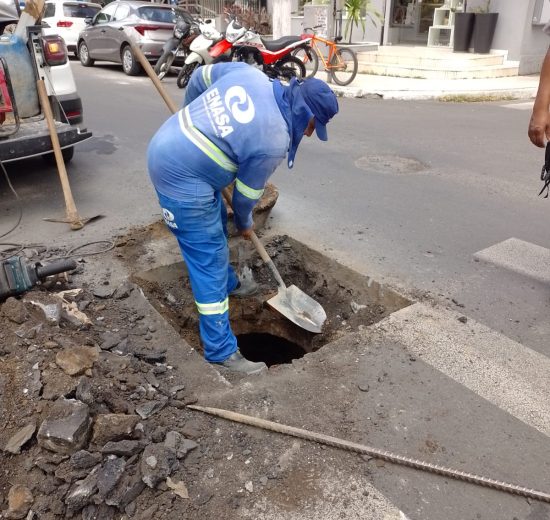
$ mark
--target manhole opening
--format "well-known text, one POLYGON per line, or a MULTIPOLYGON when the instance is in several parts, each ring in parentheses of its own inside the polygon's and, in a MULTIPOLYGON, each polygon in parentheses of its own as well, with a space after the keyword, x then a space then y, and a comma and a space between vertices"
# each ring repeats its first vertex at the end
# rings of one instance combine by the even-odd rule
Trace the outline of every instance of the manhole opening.
MULTIPOLYGON (((241 240, 230 240, 230 250, 233 264, 239 269, 250 269, 261 290, 254 297, 242 299, 230 298, 230 322, 244 356, 254 361, 262 361, 271 366, 290 362, 335 341, 339 338, 362 327, 371 325, 411 303, 408 299, 369 277, 360 274, 309 248, 303 244, 287 236, 277 236, 264 243, 287 286, 293 284, 322 305, 327 315, 322 334, 315 334, 302 329, 278 313, 266 302, 277 293, 277 286, 270 272, 251 245, 241 240)), ((152 304, 172 325, 189 344, 202 353, 198 327, 198 315, 183 261, 133 274, 133 280, 140 285, 152 304)), ((151 255, 151 249, 145 244, 141 244, 144 254, 151 255)), ((132 250, 128 256, 135 259, 136 251, 132 250)))
POLYGON ((269 367, 275 365, 291 363, 293 359, 298 359, 304 356, 306 352, 301 346, 284 338, 264 333, 253 333, 249 334, 241 334, 237 336, 239 348, 244 357, 251 361, 258 362, 262 361, 269 367))

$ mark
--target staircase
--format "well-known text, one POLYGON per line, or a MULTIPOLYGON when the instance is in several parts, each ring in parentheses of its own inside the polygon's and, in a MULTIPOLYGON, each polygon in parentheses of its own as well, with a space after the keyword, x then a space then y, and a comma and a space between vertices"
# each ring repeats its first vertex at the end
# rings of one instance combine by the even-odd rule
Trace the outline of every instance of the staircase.
POLYGON ((442 48, 407 46, 380 46, 377 51, 358 52, 359 73, 388 76, 429 79, 471 79, 494 78, 512 76, 518 76, 519 68, 519 62, 507 61, 507 51, 494 50, 489 54, 455 53, 449 48, 442 48))

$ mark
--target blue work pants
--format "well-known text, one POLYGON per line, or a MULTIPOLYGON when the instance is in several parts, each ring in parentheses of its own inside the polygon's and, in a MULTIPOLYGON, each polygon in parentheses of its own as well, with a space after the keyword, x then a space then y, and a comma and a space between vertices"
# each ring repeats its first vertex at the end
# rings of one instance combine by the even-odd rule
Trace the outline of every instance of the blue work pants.
POLYGON ((205 359, 210 362, 222 362, 237 350, 237 340, 231 329, 229 319, 228 295, 238 284, 238 279, 229 261, 229 254, 227 242, 227 213, 221 197, 221 192, 212 190, 212 197, 198 197, 191 195, 183 200, 172 199, 157 192, 165 222, 177 239, 187 267, 194 297, 199 314, 200 334, 203 345, 205 359))

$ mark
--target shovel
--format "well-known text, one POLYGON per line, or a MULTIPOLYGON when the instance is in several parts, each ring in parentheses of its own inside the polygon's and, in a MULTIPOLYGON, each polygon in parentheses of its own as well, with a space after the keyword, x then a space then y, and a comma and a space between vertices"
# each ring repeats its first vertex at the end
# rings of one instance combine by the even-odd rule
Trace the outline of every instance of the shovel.
POLYGON ((271 271, 278 284, 278 293, 266 302, 288 319, 302 328, 311 332, 318 333, 322 333, 322 328, 327 316, 322 306, 316 301, 294 285, 286 286, 272 260, 254 232, 251 234, 251 239, 262 259, 271 271))
MULTIPOLYGON (((288 319, 302 328, 311 332, 318 333, 322 332, 322 327, 326 319, 326 314, 322 306, 316 301, 294 285, 286 286, 280 274, 263 245, 258 238, 254 231, 252 233, 250 239, 264 262, 270 270, 278 285, 278 293, 266 302, 272 307, 288 319)), ((231 197, 229 192, 226 187, 223 191, 224 198, 231 208, 231 197)))
MULTIPOLYGON (((294 285, 287 287, 270 257, 255 233, 252 231, 251 240, 264 262, 271 271, 278 284, 278 294, 266 302, 288 319, 305 330, 319 334, 326 319, 326 313, 320 304, 294 285)), ((133 52, 140 62, 143 68, 155 86, 171 112, 175 113, 178 109, 159 80, 155 72, 137 44, 131 39, 133 52)), ((230 193, 226 187, 222 192, 227 204, 232 207, 230 193)))

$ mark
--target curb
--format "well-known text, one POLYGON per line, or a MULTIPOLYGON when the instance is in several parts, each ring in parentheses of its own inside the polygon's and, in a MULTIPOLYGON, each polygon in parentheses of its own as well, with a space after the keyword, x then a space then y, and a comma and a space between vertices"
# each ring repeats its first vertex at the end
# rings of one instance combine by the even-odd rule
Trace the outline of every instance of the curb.
POLYGON ((471 101, 490 100, 492 101, 518 99, 531 99, 535 97, 537 91, 537 87, 530 87, 511 89, 469 90, 437 90, 433 91, 427 90, 377 90, 365 89, 358 87, 341 87, 330 84, 331 88, 338 97, 351 98, 372 98, 388 100, 404 100, 408 101, 417 100, 458 101, 471 101))

